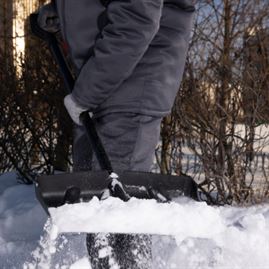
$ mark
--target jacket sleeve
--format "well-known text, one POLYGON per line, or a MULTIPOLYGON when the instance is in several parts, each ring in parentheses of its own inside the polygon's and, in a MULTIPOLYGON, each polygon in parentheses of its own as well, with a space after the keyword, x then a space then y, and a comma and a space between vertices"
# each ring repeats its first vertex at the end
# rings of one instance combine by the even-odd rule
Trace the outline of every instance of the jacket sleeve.
POLYGON ((102 29, 102 37, 97 39, 93 49, 93 54, 84 64, 77 78, 72 94, 74 99, 81 105, 92 111, 99 105, 108 98, 112 91, 118 87, 124 80, 130 76, 135 67, 142 57, 159 28, 162 8, 163 4, 163 0, 112 0, 107 8, 107 16, 109 23, 102 29))

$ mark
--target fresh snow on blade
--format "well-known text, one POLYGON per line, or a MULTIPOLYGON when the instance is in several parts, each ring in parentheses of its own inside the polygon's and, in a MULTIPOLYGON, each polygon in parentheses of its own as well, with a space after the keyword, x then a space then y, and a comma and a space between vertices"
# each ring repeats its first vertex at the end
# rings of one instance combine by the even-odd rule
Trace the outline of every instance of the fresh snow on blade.
POLYGON ((0 269, 70 269, 90 269, 85 242, 85 232, 90 231, 133 232, 154 233, 152 249, 154 269, 269 269, 269 208, 268 204, 244 208, 230 207, 211 207, 201 203, 182 198, 169 204, 160 204, 152 200, 143 200, 131 199, 129 203, 124 203, 117 199, 111 198, 101 201, 95 198, 91 202, 72 205, 66 205, 57 209, 50 209, 53 218, 48 219, 46 215, 36 199, 33 186, 18 184, 14 173, 8 173, 0 176, 0 269))
POLYGON ((220 216, 220 208, 209 207, 204 203, 191 201, 188 199, 179 199, 179 203, 174 202, 168 203, 159 203, 155 200, 146 200, 131 198, 127 203, 112 197, 101 201, 95 196, 90 202, 63 206, 58 208, 50 208, 50 212, 53 224, 59 233, 73 232, 104 233, 136 233, 151 234, 201 237, 211 236, 223 232, 226 228, 224 219, 220 216))

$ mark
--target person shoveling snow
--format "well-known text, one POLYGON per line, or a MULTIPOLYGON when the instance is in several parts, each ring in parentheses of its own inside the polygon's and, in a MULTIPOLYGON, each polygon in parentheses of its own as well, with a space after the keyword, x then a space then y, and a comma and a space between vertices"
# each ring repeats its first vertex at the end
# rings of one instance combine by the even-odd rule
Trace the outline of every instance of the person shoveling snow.
MULTIPOLYGON (((183 73, 195 8, 191 0, 165 1, 161 0, 99 1, 82 1, 56 0, 40 9, 37 21, 40 27, 47 32, 55 34, 60 31, 69 48, 69 55, 72 61, 76 80, 68 79, 67 68, 62 68, 69 93, 64 100, 65 106, 75 125, 73 149, 74 171, 104 170, 109 173, 105 180, 98 180, 107 184, 107 193, 126 201, 130 200, 133 185, 140 185, 136 182, 143 177, 141 173, 135 181, 130 180, 131 175, 125 172, 120 178, 113 176, 115 171, 130 171, 149 172, 152 164, 155 148, 158 143, 162 118, 170 113, 183 73)), ((105 239, 107 245, 115 245, 115 258, 120 266, 127 267, 124 257, 128 256, 128 268, 150 268, 151 244, 150 235, 122 235, 116 234, 105 239), (147 260, 143 265, 135 260, 147 260)), ((39 186, 41 200, 49 196, 49 202, 61 201, 73 203, 91 195, 88 191, 94 189, 92 184, 87 186, 84 181, 77 187, 74 178, 71 185, 64 183, 69 188, 59 191, 45 191, 39 186)), ((99 258, 97 249, 105 243, 95 234, 90 233, 87 237, 87 244, 93 268, 108 268, 108 258, 99 258)), ((143 195, 163 201, 170 200, 165 194, 165 180, 156 187, 151 175, 147 174, 142 185, 145 190, 143 195)), ((59 55, 57 47, 50 37, 48 39, 55 56, 59 55)), ((132 192, 141 197, 141 188, 137 188, 132 192)), ((88 176, 97 183, 96 172, 88 176)), ((58 60, 59 65, 63 66, 64 61, 58 60)), ((183 183, 183 193, 187 189, 183 183)), ((195 189, 194 184, 188 185, 195 189)), ((40 37, 41 30, 37 31, 40 37)))

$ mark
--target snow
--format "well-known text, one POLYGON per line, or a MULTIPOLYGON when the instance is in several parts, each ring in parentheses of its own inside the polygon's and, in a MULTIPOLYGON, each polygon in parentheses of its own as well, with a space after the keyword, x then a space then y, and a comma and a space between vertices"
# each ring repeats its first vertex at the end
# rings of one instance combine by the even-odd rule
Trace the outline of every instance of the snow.
POLYGON ((207 268, 218 269, 269 269, 269 208, 268 204, 259 205, 246 208, 228 207, 211 207, 201 203, 182 198, 170 204, 159 204, 152 200, 148 201, 133 199, 128 203, 124 203, 117 199, 110 198, 101 202, 95 198, 88 203, 69 205, 50 210, 52 218, 48 218, 35 198, 33 186, 18 184, 14 173, 8 173, 0 176, 0 268, 20 268, 29 269, 36 268, 83 269, 90 268, 85 243, 85 232, 93 231, 106 232, 110 229, 114 232, 130 232, 137 231, 145 233, 154 231, 152 252, 154 260, 153 268, 160 269, 203 269, 207 268))
POLYGON ((102 201, 95 197, 90 202, 70 205, 65 205, 56 209, 54 208, 50 209, 53 227, 59 233, 73 232, 96 233, 132 233, 168 235, 202 237, 206 237, 223 231, 226 227, 220 215, 220 209, 207 206, 205 202, 193 202, 186 198, 180 199, 176 202, 166 203, 159 203, 155 200, 141 200, 133 198, 127 203, 112 197, 102 201), (198 227, 196 224, 197 222, 201 224, 198 227), (206 222, 202 221, 207 218, 206 222), (181 221, 184 217, 184 222, 181 221))
POLYGON ((0 268, 18 268, 26 258, 30 252, 34 250, 38 245, 38 241, 43 230, 44 224, 47 218, 36 201, 33 188, 17 183, 15 173, 6 173, 0 177, 0 268))

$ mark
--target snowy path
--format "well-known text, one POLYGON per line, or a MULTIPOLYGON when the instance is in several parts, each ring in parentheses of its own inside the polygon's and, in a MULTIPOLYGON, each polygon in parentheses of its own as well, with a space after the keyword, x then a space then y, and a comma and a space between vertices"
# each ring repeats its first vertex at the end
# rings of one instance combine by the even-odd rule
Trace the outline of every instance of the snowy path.
POLYGON ((35 199, 33 187, 17 184, 13 172, 0 176, 0 268, 28 268, 40 268, 79 269, 90 268, 87 258, 84 234, 70 234, 58 235, 64 231, 74 232, 78 230, 83 232, 96 229, 104 231, 110 226, 116 233, 120 229, 126 232, 138 229, 145 232, 151 229, 156 233, 164 234, 173 231, 174 237, 155 235, 153 241, 154 269, 203 269, 207 268, 218 269, 269 269, 269 205, 258 206, 249 208, 215 207, 209 207, 205 204, 181 199, 171 206, 157 204, 153 201, 144 202, 133 199, 128 205, 115 199, 106 200, 101 206, 98 200, 94 200, 89 204, 83 204, 64 207, 54 212, 52 221, 47 221, 47 217, 35 199), (101 220, 106 216, 105 225, 96 227, 92 221, 92 215, 101 220), (122 226, 115 225, 117 218, 122 226), (128 216, 122 220, 122 215, 128 216))

